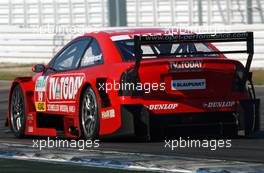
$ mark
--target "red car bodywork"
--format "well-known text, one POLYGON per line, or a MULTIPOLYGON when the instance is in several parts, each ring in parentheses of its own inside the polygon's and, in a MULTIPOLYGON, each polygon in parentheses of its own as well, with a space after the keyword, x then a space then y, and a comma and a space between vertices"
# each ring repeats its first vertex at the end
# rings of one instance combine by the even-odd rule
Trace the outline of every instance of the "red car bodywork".
MULTIPOLYGON (((74 70, 51 73, 43 80, 43 72, 37 74, 33 77, 24 77, 18 78, 13 82, 10 93, 15 85, 20 84, 24 95, 26 107, 26 122, 25 135, 50 136, 59 136, 60 134, 56 128, 51 126, 39 126, 37 120, 40 117, 52 117, 61 118, 63 123, 63 137, 78 138, 82 133, 73 134, 70 127, 75 127, 78 132, 81 132, 80 127, 80 102, 82 93, 87 86, 93 88, 98 99, 100 120, 100 136, 115 135, 128 135, 139 133, 137 129, 137 121, 132 117, 136 114, 140 114, 136 110, 148 114, 147 118, 151 120, 151 117, 159 118, 166 117, 165 125, 173 122, 174 117, 187 115, 189 118, 176 122, 180 124, 198 124, 203 125, 202 120, 209 116, 200 116, 201 120, 197 120, 190 114, 211 114, 219 119, 218 113, 231 113, 237 112, 242 100, 251 100, 247 91, 240 91, 234 90, 234 78, 237 66, 243 66, 239 61, 227 59, 223 54, 216 58, 205 57, 193 58, 188 57, 182 58, 169 58, 142 60, 138 71, 141 83, 157 83, 164 82, 166 90, 147 93, 138 96, 120 95, 118 90, 110 90, 106 93, 100 93, 98 86, 98 82, 111 83, 115 81, 121 82, 121 77, 124 72, 134 68, 135 61, 123 61, 120 52, 110 37, 128 35, 132 37, 135 35, 149 35, 165 34, 165 29, 127 29, 125 30, 94 32, 86 34, 80 37, 94 37, 98 42, 102 51, 103 63, 99 65, 92 66, 85 68, 78 68, 74 70), (180 82, 183 80, 188 80, 192 81, 194 79, 202 79, 206 80, 206 87, 202 89, 188 89, 176 90, 172 89, 171 82, 173 80, 180 82), (36 80, 41 80, 46 83, 44 87, 36 88, 36 80), (61 92, 57 98, 56 88, 53 88, 59 86, 61 92), (174 72, 170 71, 170 65, 176 68, 174 72), (112 116, 102 116, 102 114, 112 114, 112 116), (191 63, 194 63, 193 68, 191 63)), ((209 44, 209 47, 213 50, 218 51, 213 45, 209 44)), ((8 120, 10 127, 10 114, 9 112, 8 120)), ((220 122, 216 121, 211 124, 219 124, 220 122)), ((147 120, 147 126, 151 122, 147 120)))

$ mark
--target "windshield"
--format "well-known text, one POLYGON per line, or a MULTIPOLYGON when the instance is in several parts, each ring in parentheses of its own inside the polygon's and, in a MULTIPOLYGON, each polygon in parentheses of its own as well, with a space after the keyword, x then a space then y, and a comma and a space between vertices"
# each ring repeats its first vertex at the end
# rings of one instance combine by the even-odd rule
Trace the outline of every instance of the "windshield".
MULTIPOLYGON (((193 58, 194 57, 210 57, 215 58, 220 56, 217 54, 209 54, 207 53, 215 51, 211 49, 207 44, 203 43, 183 43, 177 44, 171 43, 173 44, 166 44, 146 45, 142 45, 141 47, 143 55, 144 54, 164 54, 169 53, 173 55, 168 56, 164 56, 160 55, 156 56, 155 55, 147 56, 143 56, 143 59, 164 58, 174 58, 189 57, 193 58), (191 55, 184 55, 184 53, 196 53, 194 52, 199 52, 199 54, 191 55), (183 55, 174 55, 172 54, 183 53, 183 55), (201 53, 203 52, 207 52, 206 54, 201 53)), ((124 61, 132 61, 135 59, 134 54, 134 40, 132 39, 128 39, 124 40, 119 40, 114 42, 117 46, 119 50, 124 61)))

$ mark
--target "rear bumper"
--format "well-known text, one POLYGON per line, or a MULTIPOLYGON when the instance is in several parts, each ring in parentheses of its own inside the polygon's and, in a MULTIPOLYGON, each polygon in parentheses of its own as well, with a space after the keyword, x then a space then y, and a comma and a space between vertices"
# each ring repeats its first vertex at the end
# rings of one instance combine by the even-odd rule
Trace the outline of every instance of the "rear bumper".
POLYGON ((118 104, 121 105, 141 105, 147 107, 158 105, 169 105, 176 104, 176 107, 172 109, 165 107, 158 109, 154 108, 149 111, 153 114, 176 114, 187 113, 208 112, 230 112, 235 111, 237 107, 240 103, 239 99, 234 97, 224 98, 192 98, 170 99, 144 99, 140 97, 133 97, 121 96, 123 97, 119 97, 118 104), (230 103, 232 104, 220 106, 218 105, 210 105, 213 103, 230 103))
POLYGON ((190 134, 190 129, 195 130, 195 132, 199 132, 202 134, 208 134, 212 133, 212 128, 215 131, 222 131, 223 128, 228 127, 236 127, 236 118, 234 112, 204 112, 196 113, 164 114, 154 114, 149 111, 145 106, 139 105, 122 105, 121 108, 121 119, 122 125, 115 134, 119 136, 121 135, 123 136, 134 135, 138 137, 147 137, 149 140, 153 131, 157 131, 163 133, 172 132, 178 135, 185 134, 190 134))
POLYGON ((229 127, 233 127, 239 130, 244 130, 246 134, 248 134, 253 131, 256 131, 260 129, 259 121, 259 109, 260 99, 254 100, 246 100, 240 101, 240 103, 235 110, 231 111, 190 112, 182 113, 176 113, 156 114, 151 111, 145 106, 141 104, 131 104, 121 105, 121 126, 114 134, 114 136, 129 136, 134 135, 140 137, 146 137, 150 139, 152 129, 156 128, 164 130, 174 128, 173 132, 177 133, 184 133, 184 130, 188 131, 189 127, 193 127, 197 132, 206 133, 206 132, 210 133, 212 129, 220 132, 224 129, 229 127), (215 128, 210 128, 210 132, 208 127, 213 127, 215 128))

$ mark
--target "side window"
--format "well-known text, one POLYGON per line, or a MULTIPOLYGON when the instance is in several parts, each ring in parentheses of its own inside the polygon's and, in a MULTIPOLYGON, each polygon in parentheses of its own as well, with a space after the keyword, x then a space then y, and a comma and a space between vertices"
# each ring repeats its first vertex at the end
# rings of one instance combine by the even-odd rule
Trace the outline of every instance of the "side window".
POLYGON ((81 65, 79 66, 84 67, 91 65, 100 64, 101 64, 103 60, 102 53, 102 52, 98 43, 96 39, 93 39, 86 51, 81 61, 81 65))
POLYGON ((83 39, 73 43, 64 50, 55 60, 53 64, 53 68, 57 71, 62 71, 75 69, 78 67, 81 57, 89 43, 90 39, 83 39))

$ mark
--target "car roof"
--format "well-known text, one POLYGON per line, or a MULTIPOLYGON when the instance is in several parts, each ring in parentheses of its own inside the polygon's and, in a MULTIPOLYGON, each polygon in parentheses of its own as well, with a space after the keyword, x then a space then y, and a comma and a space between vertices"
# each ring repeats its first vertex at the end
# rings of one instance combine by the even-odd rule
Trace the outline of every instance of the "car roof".
POLYGON ((106 29, 98 31, 92 31, 94 32, 84 34, 84 35, 97 34, 102 34, 102 33, 106 34, 110 37, 120 35, 133 35, 137 34, 141 35, 148 34, 154 34, 152 35, 159 34, 177 34, 182 33, 180 34, 185 34, 189 33, 190 34, 191 32, 185 29, 171 28, 167 27, 169 28, 129 28, 125 27, 123 28, 116 28, 106 29))

